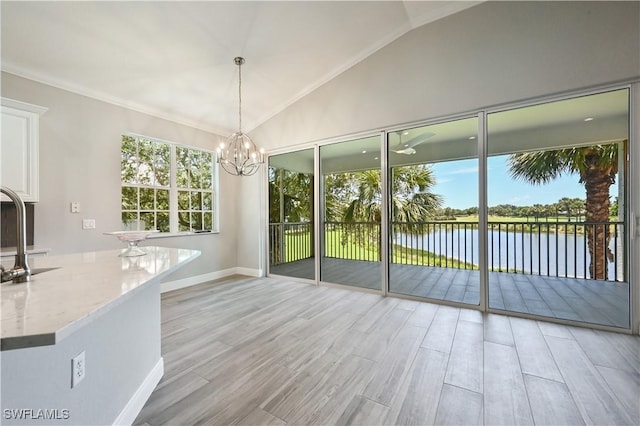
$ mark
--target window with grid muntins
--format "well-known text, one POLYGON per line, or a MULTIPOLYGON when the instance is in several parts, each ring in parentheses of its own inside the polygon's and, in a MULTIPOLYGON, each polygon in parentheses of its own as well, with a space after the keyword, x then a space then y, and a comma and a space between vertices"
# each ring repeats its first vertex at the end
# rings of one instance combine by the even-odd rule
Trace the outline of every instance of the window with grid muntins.
POLYGON ((122 218, 124 229, 131 230, 158 230, 162 232, 192 232, 217 231, 215 210, 216 204, 216 177, 217 169, 213 152, 203 150, 133 135, 123 135, 121 148, 122 218))

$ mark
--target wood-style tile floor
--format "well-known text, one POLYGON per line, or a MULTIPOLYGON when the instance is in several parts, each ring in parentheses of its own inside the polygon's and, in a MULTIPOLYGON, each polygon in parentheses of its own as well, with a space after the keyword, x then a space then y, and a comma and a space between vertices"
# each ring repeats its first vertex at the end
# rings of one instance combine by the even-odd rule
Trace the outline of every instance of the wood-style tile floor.
MULTIPOLYGON (((491 308, 548 317, 629 329, 629 306, 630 294, 629 283, 500 272, 489 272, 489 303, 491 308)), ((400 294, 477 305, 480 300, 480 271, 441 267, 390 264, 390 292, 400 294)), ((321 281, 379 290, 382 286, 382 262, 358 261, 322 257, 321 262, 321 281)), ((270 266, 271 274, 308 279, 314 279, 314 258, 270 266)))
POLYGON ((640 424, 640 337, 489 314, 342 289, 301 284, 280 279, 236 277, 218 284, 204 284, 162 295, 162 348, 166 374, 136 420, 136 424, 299 425, 339 425, 522 424, 559 425, 590 424, 605 425, 640 424))

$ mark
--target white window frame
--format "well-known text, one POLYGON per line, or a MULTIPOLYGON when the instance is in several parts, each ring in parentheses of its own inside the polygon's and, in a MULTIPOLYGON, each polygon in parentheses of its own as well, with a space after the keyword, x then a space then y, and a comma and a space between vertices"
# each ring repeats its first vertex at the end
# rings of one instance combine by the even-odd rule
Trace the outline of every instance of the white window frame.
MULTIPOLYGON (((169 232, 161 232, 151 237, 157 237, 179 235, 195 235, 203 233, 219 233, 219 168, 215 151, 199 147, 174 142, 129 132, 123 132, 122 136, 132 137, 138 140, 145 140, 169 146, 170 154, 170 168, 169 173, 170 181, 169 186, 148 185, 144 184, 124 182, 121 175, 121 195, 123 187, 164 189, 169 191, 169 232), (197 189, 198 192, 211 192, 211 203, 212 225, 210 230, 182 231, 179 230, 179 212, 183 212, 186 210, 179 210, 178 195, 179 190, 187 189, 189 188, 179 188, 177 184, 177 173, 178 169, 177 154, 177 148, 183 148, 206 153, 211 155, 211 177, 212 181, 211 188, 205 190, 197 189)), ((122 198, 121 197, 120 213, 136 211, 139 215, 142 211, 138 201, 137 210, 122 209, 122 198)), ((187 212, 191 213, 197 211, 190 208, 187 212)), ((120 150, 122 159, 122 139, 120 150)), ((162 211, 164 210, 156 210, 154 205, 154 212, 162 211)), ((141 223, 138 219, 137 228, 141 223)))

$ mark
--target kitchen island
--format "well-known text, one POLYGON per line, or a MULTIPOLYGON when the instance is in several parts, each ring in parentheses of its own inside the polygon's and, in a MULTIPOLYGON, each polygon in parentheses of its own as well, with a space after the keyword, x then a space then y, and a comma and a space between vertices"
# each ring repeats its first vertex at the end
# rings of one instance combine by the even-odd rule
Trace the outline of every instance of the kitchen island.
POLYGON ((133 420, 164 373, 160 347, 160 282, 162 278, 199 256, 200 251, 157 247, 142 247, 147 255, 134 257, 120 257, 121 250, 114 250, 35 258, 29 259, 31 269, 36 273, 29 283, 18 284, 2 283, 2 323, 0 360, 2 376, 1 403, 3 424, 127 424, 133 420), (72 385, 72 360, 82 354, 84 358, 82 367, 84 378, 72 385))

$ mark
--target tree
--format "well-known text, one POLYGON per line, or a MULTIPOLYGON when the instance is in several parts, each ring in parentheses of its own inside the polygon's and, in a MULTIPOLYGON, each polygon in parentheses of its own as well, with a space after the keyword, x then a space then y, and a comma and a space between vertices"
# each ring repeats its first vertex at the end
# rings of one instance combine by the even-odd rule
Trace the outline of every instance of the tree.
MULTIPOLYGON (((435 185, 435 177, 429 165, 417 165, 397 167, 393 169, 391 179, 392 207, 391 220, 395 222, 408 223, 425 221, 434 214, 435 210, 441 206, 443 200, 440 196, 430 192, 435 185)), ((367 170, 353 173, 352 178, 356 190, 353 198, 343 213, 343 220, 347 222, 359 221, 380 223, 381 219, 381 207, 382 195, 381 176, 379 170, 367 170)))
POLYGON ((591 277, 597 279, 606 279, 608 271, 607 259, 612 259, 612 254, 609 248, 610 235, 608 226, 610 206, 609 192, 610 186, 614 183, 618 170, 618 143, 610 144, 568 148, 559 150, 516 153, 511 155, 509 159, 509 166, 512 176, 534 184, 544 184, 566 173, 579 175, 579 182, 585 186, 586 197, 585 206, 586 222, 592 224, 585 226, 590 259, 589 272, 591 277))
MULTIPOLYGON (((313 175, 305 173, 278 168, 270 167, 268 171, 269 183, 269 211, 270 233, 270 264, 275 265, 286 261, 286 250, 284 250, 285 232, 285 222, 302 223, 312 222, 313 210, 313 175)), ((311 254, 313 248, 312 239, 310 249, 311 254)))

